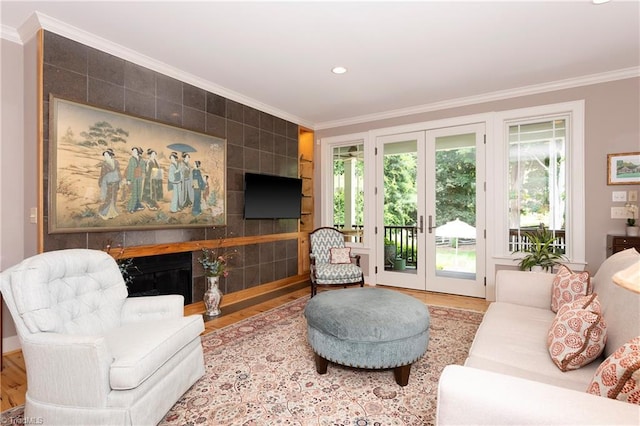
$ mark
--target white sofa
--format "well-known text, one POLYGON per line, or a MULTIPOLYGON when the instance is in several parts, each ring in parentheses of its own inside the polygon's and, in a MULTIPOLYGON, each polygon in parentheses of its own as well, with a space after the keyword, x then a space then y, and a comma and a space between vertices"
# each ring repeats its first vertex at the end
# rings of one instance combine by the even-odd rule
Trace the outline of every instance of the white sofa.
POLYGON ((438 392, 437 425, 556 424, 640 425, 640 406, 589 394, 586 390, 599 364, 614 351, 635 336, 640 336, 640 295, 619 287, 612 282, 612 275, 640 261, 640 255, 633 248, 609 257, 591 279, 594 290, 598 295, 602 306, 602 314, 607 324, 607 341, 603 355, 591 364, 577 370, 563 372, 552 362, 546 344, 548 330, 556 315, 550 309, 553 274, 502 270, 496 275, 496 302, 490 305, 478 330, 464 366, 447 366, 441 375, 438 392))
POLYGON ((43 253, 27 259, 0 274, 0 290, 15 322, 27 370, 27 388, 24 420, 49 425, 156 425, 183 393, 204 374, 204 362, 200 334, 205 330, 201 315, 184 316, 183 297, 178 295, 128 298, 126 286, 115 260, 106 253, 96 250, 71 249, 43 253))

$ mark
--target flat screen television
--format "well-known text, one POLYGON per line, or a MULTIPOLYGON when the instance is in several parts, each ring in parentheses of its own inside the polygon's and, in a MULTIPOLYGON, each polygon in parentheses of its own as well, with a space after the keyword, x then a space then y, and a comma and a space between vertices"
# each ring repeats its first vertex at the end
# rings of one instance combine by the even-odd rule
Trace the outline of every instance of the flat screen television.
POLYGON ((244 192, 244 219, 299 219, 301 215, 302 183, 302 179, 263 174, 249 173, 245 173, 244 192))

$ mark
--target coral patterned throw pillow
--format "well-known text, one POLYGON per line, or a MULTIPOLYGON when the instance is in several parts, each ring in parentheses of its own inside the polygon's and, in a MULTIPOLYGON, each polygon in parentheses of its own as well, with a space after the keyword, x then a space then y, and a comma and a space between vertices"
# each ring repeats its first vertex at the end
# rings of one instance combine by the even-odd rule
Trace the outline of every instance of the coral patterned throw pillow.
POLYGON ((561 371, 565 371, 578 369, 588 364, 597 358, 603 352, 606 341, 606 324, 601 314, 588 309, 575 308, 577 309, 563 309, 556 316, 548 333, 547 344, 551 359, 561 371))
POLYGON ((614 352, 598 367, 586 392, 596 395, 640 405, 640 336, 632 339, 614 352))
POLYGON ((572 302, 563 304, 558 310, 557 314, 561 315, 572 309, 586 309, 598 314, 601 314, 601 304, 598 298, 597 293, 593 293, 586 296, 582 296, 576 299, 572 302))
POLYGON ((555 314, 563 304, 571 302, 580 297, 591 293, 589 272, 583 272, 575 273, 565 265, 561 265, 554 279, 552 288, 551 303, 551 309, 555 314))
POLYGON ((350 255, 351 247, 347 247, 343 248, 330 248, 330 264, 346 264, 351 263, 350 255))

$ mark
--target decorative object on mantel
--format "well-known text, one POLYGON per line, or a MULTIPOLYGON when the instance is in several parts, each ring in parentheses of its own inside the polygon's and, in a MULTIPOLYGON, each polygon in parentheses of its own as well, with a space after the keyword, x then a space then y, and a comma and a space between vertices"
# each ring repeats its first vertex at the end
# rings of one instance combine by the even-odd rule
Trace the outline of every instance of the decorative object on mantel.
POLYGON ((219 276, 211 276, 207 278, 207 287, 204 293, 203 300, 205 307, 205 315, 211 317, 220 315, 221 311, 219 307, 222 297, 222 293, 219 288, 219 276))
POLYGON ((206 308, 205 315, 211 317, 220 315, 221 311, 219 307, 223 294, 219 288, 219 280, 220 276, 228 277, 229 271, 229 266, 228 262, 237 254, 237 250, 233 250, 225 251, 223 246, 224 244, 224 238, 220 238, 215 248, 209 248, 205 247, 201 249, 202 256, 198 258, 198 262, 202 264, 204 270, 204 274, 207 279, 206 283, 207 287, 204 293, 203 300, 206 308))
POLYGON ((626 224, 627 225, 626 230, 626 236, 639 236, 639 228, 636 224, 636 217, 638 210, 638 205, 631 203, 626 203, 625 206, 627 210, 630 217, 627 219, 626 224))
POLYGON ((554 266, 561 264, 561 260, 566 259, 560 248, 554 244, 558 238, 549 230, 542 223, 539 228, 534 231, 527 231, 522 234, 528 241, 525 245, 524 249, 514 251, 512 254, 521 252, 527 254, 523 257, 516 260, 520 261, 518 264, 519 269, 524 271, 539 270, 550 272, 554 266))

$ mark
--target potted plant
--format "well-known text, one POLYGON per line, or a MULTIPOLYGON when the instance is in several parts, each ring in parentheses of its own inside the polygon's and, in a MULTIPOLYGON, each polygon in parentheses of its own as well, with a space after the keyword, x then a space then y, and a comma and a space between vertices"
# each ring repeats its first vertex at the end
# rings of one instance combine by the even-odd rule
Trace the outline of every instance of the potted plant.
POLYGON ((394 242, 387 238, 384 238, 384 252, 385 266, 389 266, 393 267, 396 256, 397 248, 394 242))
POLYGON ((406 268, 406 259, 401 257, 399 254, 395 259, 393 269, 395 270, 404 271, 406 268))
POLYGON ((554 245, 558 237, 557 237, 542 224, 537 230, 524 232, 523 235, 529 242, 525 249, 512 252, 515 253, 526 253, 523 257, 519 258, 518 266, 520 270, 534 270, 539 269, 550 272, 554 266, 561 264, 561 261, 566 259, 560 248, 554 245))

